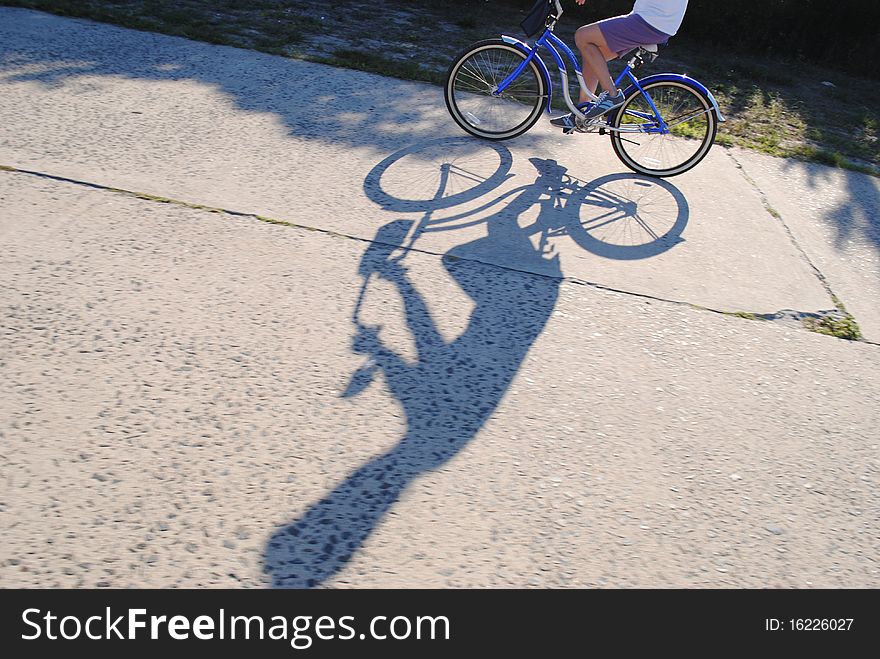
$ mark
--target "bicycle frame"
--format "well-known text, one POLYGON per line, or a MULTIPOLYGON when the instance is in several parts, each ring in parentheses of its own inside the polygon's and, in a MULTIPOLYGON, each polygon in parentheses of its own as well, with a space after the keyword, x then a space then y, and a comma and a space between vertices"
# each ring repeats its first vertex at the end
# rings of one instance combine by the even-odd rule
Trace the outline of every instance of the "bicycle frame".
POLYGON ((657 46, 648 44, 636 45, 620 57, 622 70, 612 78, 603 72, 608 89, 621 89, 623 98, 611 112, 592 111, 599 99, 587 85, 585 75, 592 77, 590 69, 579 67, 580 55, 554 34, 561 12, 560 0, 538 0, 523 27, 524 32, 537 40, 527 42, 507 35, 474 43, 460 54, 450 67, 446 78, 444 100, 455 122, 470 135, 489 140, 503 140, 521 135, 537 122, 543 109, 550 113, 564 103, 553 104, 553 77, 548 67, 552 61, 539 52, 546 47, 555 62, 569 115, 551 124, 568 126, 564 133, 592 133, 610 136, 613 150, 627 167, 641 174, 660 177, 671 176, 687 171, 703 159, 714 141, 718 124, 725 121, 715 97, 703 84, 685 74, 669 73, 647 74, 640 80, 634 73, 657 58, 657 46), (581 97, 574 96, 572 79, 577 79, 581 97), (650 151, 658 157, 645 155, 650 151))
MULTIPOLYGON (((504 41, 528 50, 526 59, 496 87, 494 94, 501 95, 535 58, 541 61, 538 53, 541 48, 546 48, 552 55, 558 67, 564 99, 570 111, 582 120, 586 119, 585 114, 572 102, 568 79, 568 71, 560 51, 570 60, 580 88, 588 98, 594 101, 598 98, 587 87, 576 56, 566 44, 554 34, 552 26, 548 26, 533 47, 529 48, 527 44, 511 37, 501 36, 504 41)), ((650 96, 644 90, 633 72, 631 59, 614 82, 618 88, 626 78, 644 97, 654 114, 651 116, 630 110, 629 113, 649 121, 655 122, 656 126, 639 125, 627 130, 622 127, 617 130, 621 132, 668 133, 669 129, 650 96)), ((548 77, 549 84, 549 72, 542 66, 548 77)), ((546 111, 551 112, 550 102, 546 111)))

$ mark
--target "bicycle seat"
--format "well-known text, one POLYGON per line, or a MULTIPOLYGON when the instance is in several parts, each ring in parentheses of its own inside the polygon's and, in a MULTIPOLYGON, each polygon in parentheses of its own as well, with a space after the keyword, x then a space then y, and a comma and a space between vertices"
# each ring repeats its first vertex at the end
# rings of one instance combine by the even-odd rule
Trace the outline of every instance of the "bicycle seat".
POLYGON ((636 70, 646 63, 650 63, 656 60, 659 55, 659 48, 664 44, 650 44, 637 47, 621 55, 619 59, 624 60, 628 59, 628 64, 632 70, 636 70))

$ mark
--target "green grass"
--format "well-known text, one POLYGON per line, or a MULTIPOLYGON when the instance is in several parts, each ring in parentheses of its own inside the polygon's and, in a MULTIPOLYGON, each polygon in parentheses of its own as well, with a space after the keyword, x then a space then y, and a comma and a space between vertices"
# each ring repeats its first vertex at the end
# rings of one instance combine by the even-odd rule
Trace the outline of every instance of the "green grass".
POLYGON ((847 314, 841 318, 824 317, 819 319, 804 319, 804 324, 807 329, 814 332, 839 338, 849 340, 860 340, 863 338, 858 323, 851 315, 847 314))
POLYGON ((373 52, 350 49, 335 49, 330 56, 311 56, 306 59, 336 66, 344 67, 409 80, 415 80, 440 84, 443 76, 414 62, 399 60, 373 52))
POLYGON ((849 340, 859 340, 863 338, 860 328, 856 320, 847 310, 843 302, 837 296, 832 294, 832 300, 838 312, 834 317, 830 315, 816 319, 808 318, 803 321, 806 328, 814 332, 849 340))
POLYGON ((774 61, 726 52, 723 59, 685 42, 670 51, 667 62, 699 79, 713 91, 728 121, 720 126, 716 141, 725 146, 737 145, 772 155, 799 159, 876 175, 880 174, 880 144, 877 127, 880 122, 880 90, 875 83, 804 63, 779 59, 774 61), (834 104, 828 103, 829 89, 820 82, 829 79, 835 80, 834 104))
POLYGON ((837 296, 832 294, 832 300, 838 310, 843 313, 848 313, 846 308, 843 302, 837 296))

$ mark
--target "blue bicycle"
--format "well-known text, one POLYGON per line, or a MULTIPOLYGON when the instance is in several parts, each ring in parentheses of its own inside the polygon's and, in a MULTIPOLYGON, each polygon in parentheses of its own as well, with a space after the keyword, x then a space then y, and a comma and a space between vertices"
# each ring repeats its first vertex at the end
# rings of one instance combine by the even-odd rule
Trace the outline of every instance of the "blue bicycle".
POLYGON ((690 170, 704 158, 714 141, 718 123, 724 120, 718 105, 710 91, 698 81, 685 75, 662 73, 639 80, 633 71, 657 58, 657 45, 646 45, 632 51, 624 69, 615 82, 617 88, 627 81, 624 105, 606 115, 589 121, 585 116, 591 105, 580 108, 570 98, 567 70, 560 51, 571 61, 580 88, 594 101, 598 98, 587 88, 575 54, 553 31, 563 12, 559 0, 539 0, 523 26, 529 36, 544 28, 534 46, 509 36, 477 42, 461 53, 449 68, 445 85, 445 98, 448 110, 459 126, 472 135, 491 140, 509 139, 521 135, 534 125, 544 110, 550 111, 552 96, 551 73, 537 52, 545 47, 553 57, 559 70, 563 97, 568 107, 578 119, 579 132, 609 134, 614 152, 627 167, 640 174, 661 177, 673 176, 690 170), (526 26, 530 19, 535 27, 526 26))

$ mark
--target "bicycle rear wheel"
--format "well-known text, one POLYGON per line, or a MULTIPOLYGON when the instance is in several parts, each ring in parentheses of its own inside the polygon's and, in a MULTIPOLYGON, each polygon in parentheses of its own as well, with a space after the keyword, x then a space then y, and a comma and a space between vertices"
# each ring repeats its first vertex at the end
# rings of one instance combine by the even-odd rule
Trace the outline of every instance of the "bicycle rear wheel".
POLYGON ((478 137, 495 140, 508 139, 522 134, 534 125, 547 104, 547 84, 535 61, 529 62, 518 77, 500 94, 495 93, 499 84, 522 64, 527 55, 515 47, 501 40, 486 40, 474 44, 457 57, 448 70, 445 88, 446 105, 455 122, 469 133, 478 137))
POLYGON ((612 119, 610 126, 624 130, 611 132, 612 147, 622 162, 633 171, 646 175, 662 177, 677 175, 688 171, 704 158, 714 141, 717 128, 717 118, 710 102, 699 90, 684 82, 660 81, 643 85, 643 90, 651 99, 669 130, 665 133, 660 132, 657 114, 640 91, 635 90, 612 119))

